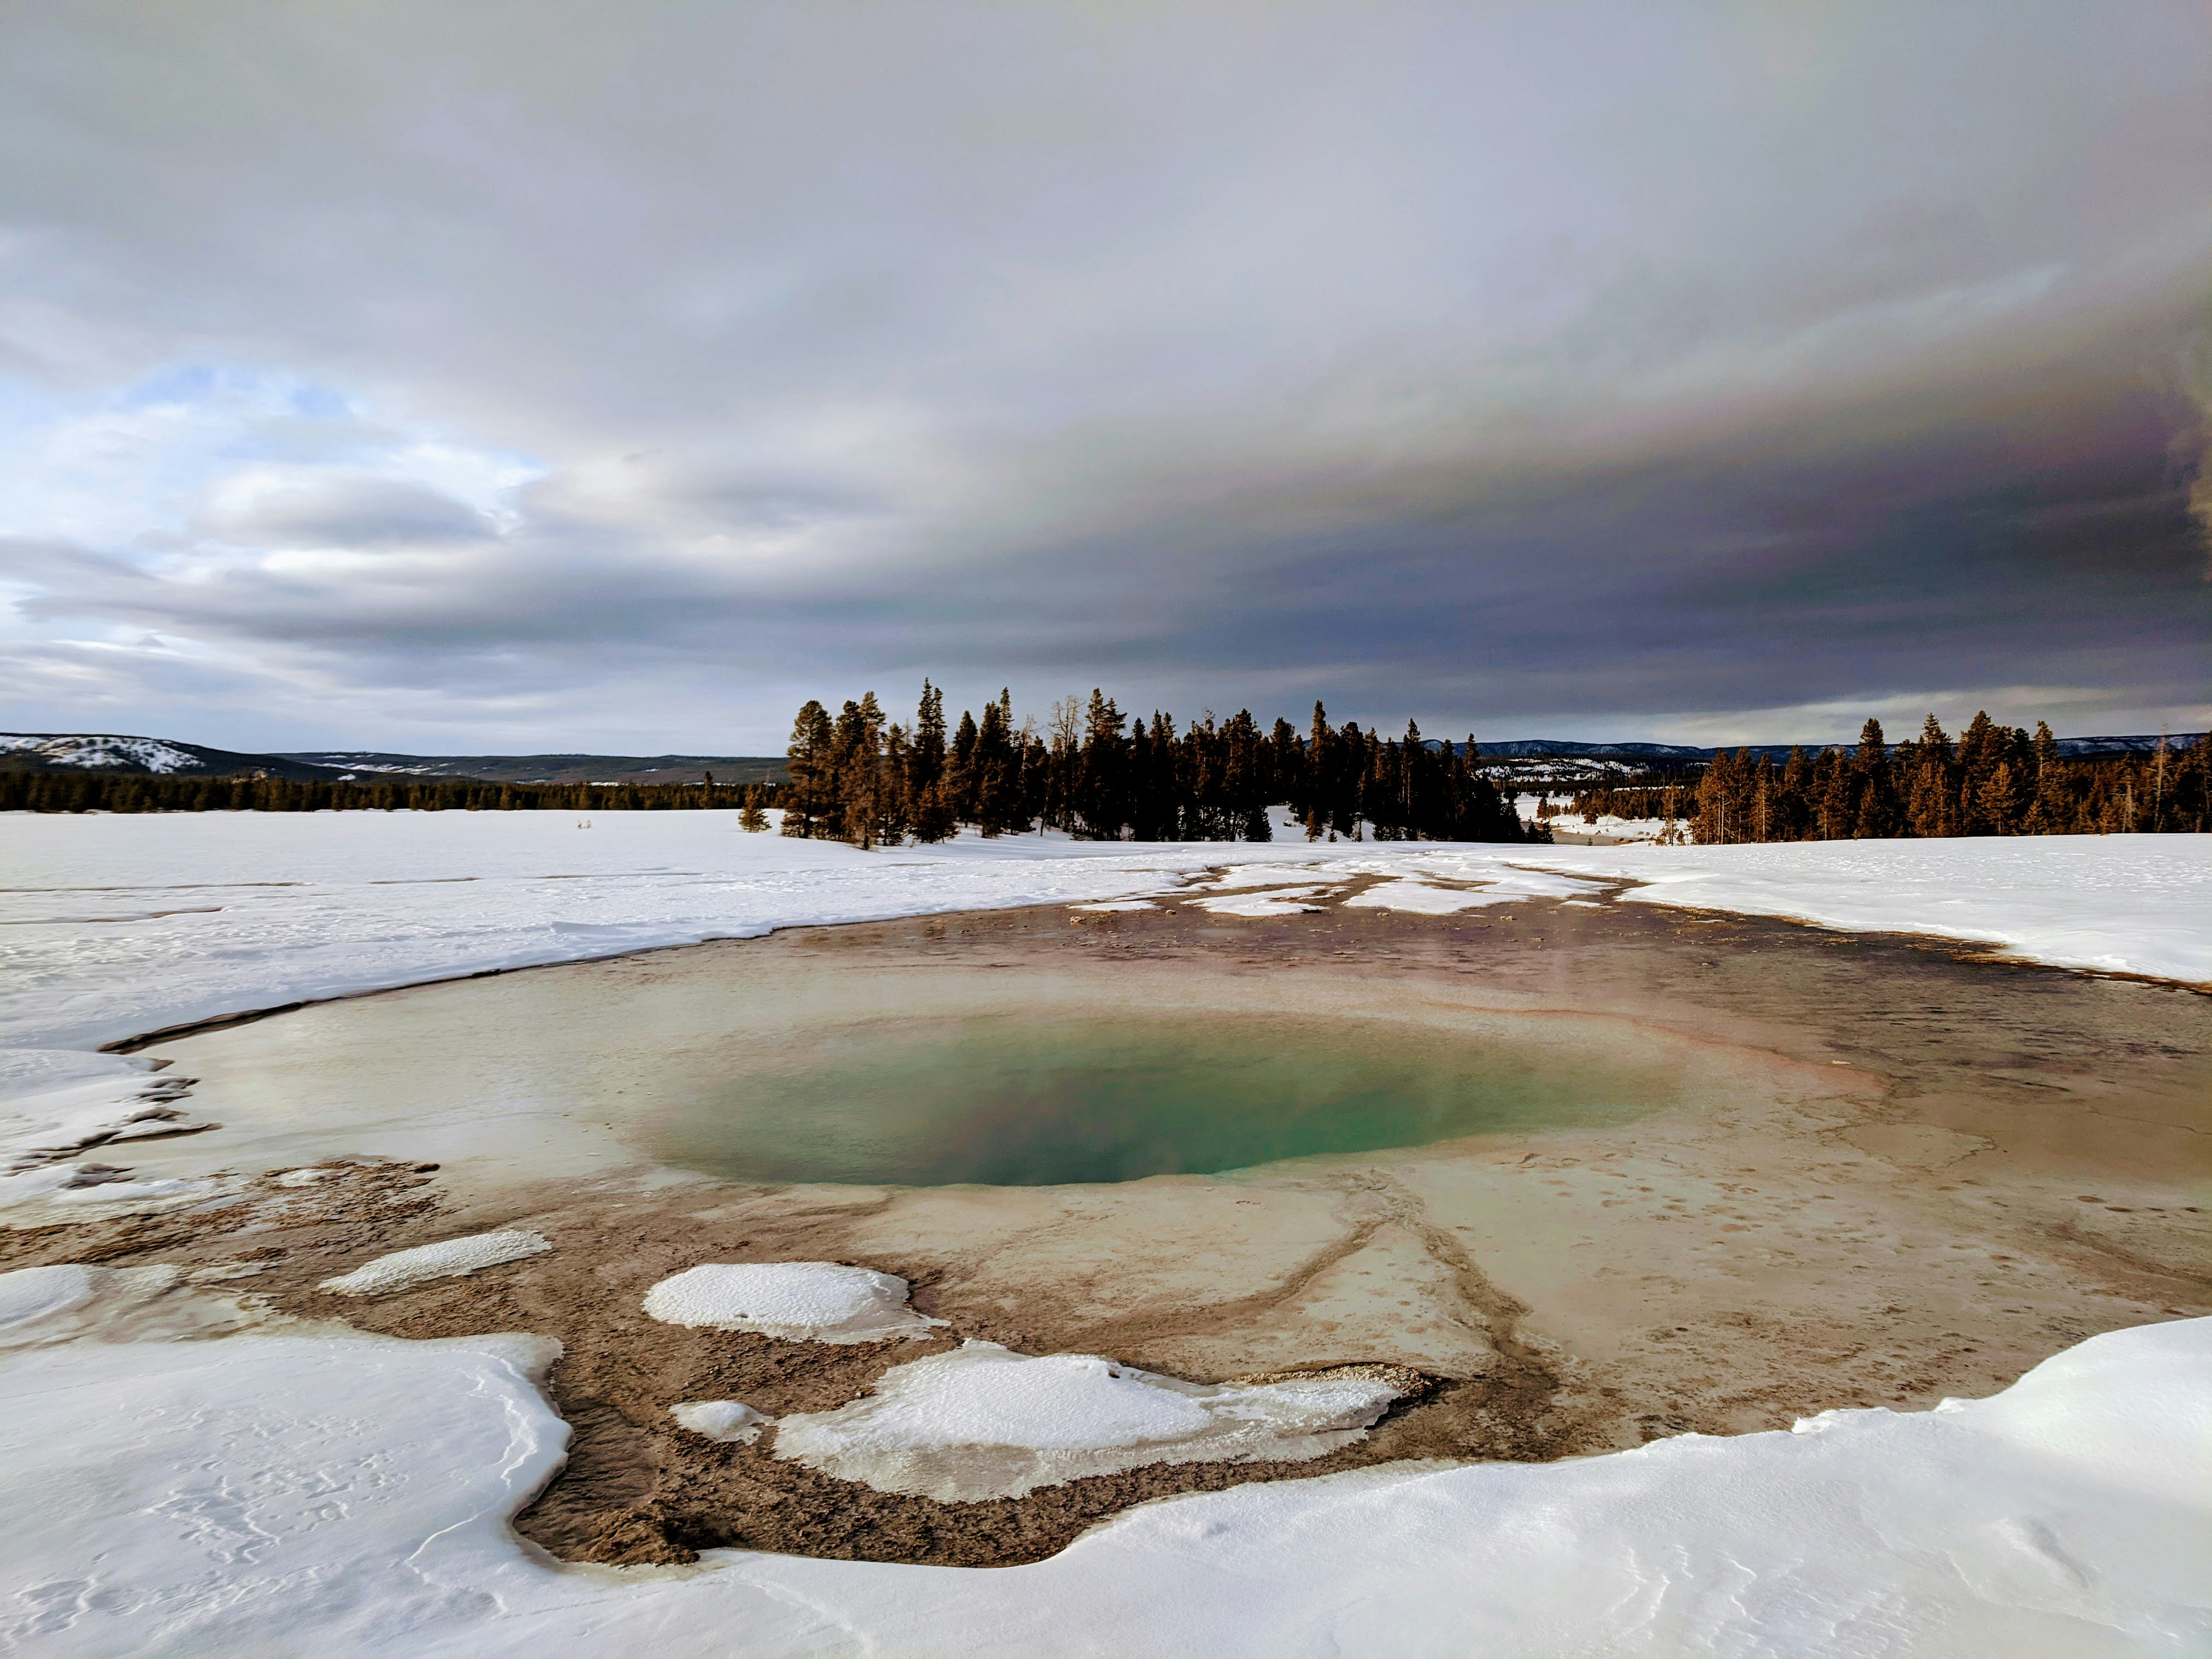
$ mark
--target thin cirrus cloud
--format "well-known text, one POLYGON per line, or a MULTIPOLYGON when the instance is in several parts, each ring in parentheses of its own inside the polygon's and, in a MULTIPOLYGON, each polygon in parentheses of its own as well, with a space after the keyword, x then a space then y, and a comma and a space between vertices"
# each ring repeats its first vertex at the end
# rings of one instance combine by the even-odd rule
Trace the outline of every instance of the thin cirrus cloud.
POLYGON ((1031 706, 1097 682, 1133 705, 1346 715, 1492 735, 1832 737, 1899 697, 2032 720, 2039 686, 2081 728, 2203 723, 2208 710, 2207 296, 2212 272, 2212 21, 2199 7, 1069 6, 277 8, 230 0, 172 10, 41 0, 0 25, 0 573, 12 725, 149 729, 232 743, 723 750, 776 747, 798 700, 938 681, 970 701, 1008 684, 1031 706))

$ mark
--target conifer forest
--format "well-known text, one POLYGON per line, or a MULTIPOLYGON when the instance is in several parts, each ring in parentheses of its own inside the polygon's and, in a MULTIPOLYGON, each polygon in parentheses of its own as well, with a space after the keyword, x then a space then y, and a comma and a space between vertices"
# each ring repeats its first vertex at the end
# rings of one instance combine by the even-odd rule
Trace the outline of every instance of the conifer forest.
POLYGON ((1056 704, 1046 731, 1016 722, 1008 693, 947 731, 941 691, 927 683, 912 726, 890 722, 872 692, 835 714, 811 700, 798 714, 788 755, 789 781, 777 794, 785 836, 841 839, 862 848, 906 840, 939 842, 967 824, 990 836, 1048 827, 1082 839, 1156 841, 1268 841, 1268 807, 1286 802, 1310 837, 1517 842, 1545 838, 1545 831, 1523 828, 1511 804, 1480 771, 1474 745, 1429 747, 1411 722, 1401 741, 1350 724, 1333 728, 1318 702, 1307 735, 1279 718, 1264 732, 1247 710, 1222 722, 1210 714, 1180 728, 1174 716, 1128 717, 1101 690, 1056 704))
POLYGON ((1705 844, 1905 837, 2203 831, 2212 827, 2212 734, 2148 752, 2063 757, 2046 722, 2029 732, 1978 715, 1955 740, 1929 715, 1917 738, 1891 745, 1878 720, 1868 720, 1856 747, 1794 748, 1781 760, 1747 749, 1585 788, 1526 824, 1493 779, 1474 739, 1427 741, 1412 721, 1399 738, 1350 722, 1333 726, 1319 702, 1304 732, 1279 718, 1264 732, 1249 712, 1181 723, 1170 714, 1131 718, 1101 690, 1055 704, 1045 729, 1016 716, 1007 693, 948 726, 941 690, 927 682, 912 723, 890 721, 873 692, 831 712, 811 700, 795 719, 782 784, 716 783, 531 784, 432 777, 362 782, 241 776, 184 777, 86 771, 0 769, 0 810, 51 812, 738 810, 742 828, 764 831, 781 808, 781 834, 871 846, 942 842, 966 827, 989 837, 1053 829, 1085 840, 1268 841, 1271 807, 1286 805, 1310 840, 1548 842, 1552 826, 1609 814, 1674 825, 1674 838, 1705 844))

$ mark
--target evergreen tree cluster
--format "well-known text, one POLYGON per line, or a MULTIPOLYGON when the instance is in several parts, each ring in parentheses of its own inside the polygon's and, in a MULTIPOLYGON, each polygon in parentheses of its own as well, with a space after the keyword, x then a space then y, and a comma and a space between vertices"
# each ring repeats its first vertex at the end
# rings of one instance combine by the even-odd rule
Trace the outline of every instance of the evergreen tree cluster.
POLYGON ((1333 728, 1318 702, 1309 736, 1279 719, 1264 732, 1248 710, 1220 721, 1211 714, 1182 727, 1168 714, 1129 717, 1101 690, 1057 704, 1044 732, 1027 719, 1017 726, 1009 692, 960 720, 948 738, 942 692, 927 681, 913 726, 889 722, 872 691, 832 714, 812 700, 796 716, 787 762, 790 781, 779 796, 785 836, 840 839, 859 847, 945 840, 965 823, 989 837, 1047 826, 1086 840, 1268 841, 1268 807, 1287 802, 1311 837, 1528 841, 1513 809, 1480 770, 1474 745, 1429 747, 1410 723, 1403 741, 1386 741, 1352 723, 1333 728))
POLYGON ((760 809, 775 804, 775 787, 703 784, 523 784, 449 779, 411 779, 371 782, 291 780, 250 775, 185 777, 64 770, 0 769, 0 811, 149 812, 229 811, 574 811, 760 809))
POLYGON ((1692 772, 1664 782, 1639 782, 1632 785, 1607 784, 1579 791, 1573 795, 1571 805, 1544 815, 1579 817, 1590 823, 1608 814, 1625 819, 1662 819, 1681 817, 1684 803, 1694 797, 1698 775, 1692 772))
POLYGON ((1858 838, 2202 831, 2212 827, 2212 733, 2187 748, 2136 755, 2065 760, 2046 722, 2033 732, 1998 726, 1982 712, 1954 743, 1931 714, 1917 739, 1890 746, 1877 720, 1866 721, 1856 750, 1792 750, 1781 765, 1744 750, 1714 757, 1687 806, 1699 844, 1858 838))

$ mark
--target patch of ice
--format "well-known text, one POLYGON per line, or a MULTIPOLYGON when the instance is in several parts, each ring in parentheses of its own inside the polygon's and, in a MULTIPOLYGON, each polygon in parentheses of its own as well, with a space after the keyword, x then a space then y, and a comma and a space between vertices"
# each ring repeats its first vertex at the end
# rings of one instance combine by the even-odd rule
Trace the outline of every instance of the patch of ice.
POLYGON ((908 1282, 896 1276, 857 1267, 823 1262, 785 1262, 758 1264, 702 1264, 661 1280, 650 1288, 642 1304, 648 1316, 665 1323, 750 1332, 789 1340, 850 1343, 921 1336, 944 1322, 928 1319, 908 1307, 908 1282))
POLYGON ((322 1167, 303 1167, 283 1171, 274 1178, 275 1185, 284 1188, 301 1188, 318 1183, 335 1172, 331 1169, 322 1167))
POLYGON ((1087 1355, 1024 1356, 991 1342, 970 1340, 952 1352, 906 1363, 884 1374, 872 1395, 829 1412, 785 1417, 778 1426, 775 1455, 887 1492, 950 1502, 1021 1497, 1041 1486, 1152 1464, 1206 1462, 1300 1461, 1316 1457, 1360 1437, 1406 1389, 1405 1375, 1383 1367, 1358 1367, 1260 1383, 1211 1385, 1186 1382, 1087 1355))
POLYGON ((465 1274, 550 1250, 550 1243, 534 1231, 510 1229, 465 1237, 385 1255, 348 1273, 319 1282, 319 1289, 346 1296, 369 1296, 390 1293, 437 1279, 465 1274))
POLYGON ((22 1268, 0 1273, 0 1329, 14 1327, 83 1305, 93 1298, 94 1290, 88 1268, 77 1263, 22 1268))
POLYGON ((1159 908, 1150 899, 1125 899, 1072 905, 1070 908, 1079 911, 1104 913, 1147 910, 1159 908))
POLYGON ((747 1443, 756 1439, 763 1428, 776 1420, 741 1401, 725 1400, 683 1402, 671 1407, 669 1412, 680 1426, 713 1440, 727 1443, 747 1443))

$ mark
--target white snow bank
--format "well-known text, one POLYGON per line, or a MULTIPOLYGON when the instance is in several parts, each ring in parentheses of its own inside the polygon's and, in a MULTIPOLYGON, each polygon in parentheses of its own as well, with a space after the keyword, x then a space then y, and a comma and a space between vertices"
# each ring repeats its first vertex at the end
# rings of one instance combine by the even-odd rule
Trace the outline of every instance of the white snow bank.
POLYGON ((469 1236, 386 1254, 348 1273, 321 1281, 319 1289, 351 1297, 382 1295, 410 1288, 436 1279, 463 1275, 550 1250, 550 1243, 532 1231, 507 1230, 469 1236))
POLYGON ((192 1080, 169 1073, 149 1074, 144 1066, 109 1056, 42 1050, 19 1050, 0 1055, 0 1095, 8 1097, 5 1145, 10 1171, 76 1158, 95 1149, 203 1132, 219 1127, 194 1117, 186 1105, 192 1080))
POLYGON ((81 1264, 64 1264, 18 1269, 0 1273, 0 1328, 10 1328, 82 1306, 92 1299, 94 1290, 89 1270, 81 1264))
POLYGON ((927 1318, 907 1306, 908 1281, 895 1275, 825 1261, 759 1264, 702 1264, 652 1285, 644 1300, 644 1312, 661 1322, 750 1332, 785 1340, 846 1343, 917 1337, 944 1322, 927 1318))
POLYGON ((1130 1510, 1044 1563, 984 1572, 718 1551, 685 1574, 580 1573, 527 1553, 503 1524, 557 1467, 565 1435, 532 1379, 556 1345, 507 1336, 437 1342, 255 1334, 185 1344, 68 1344, 0 1362, 0 1488, 40 1499, 0 1506, 0 1547, 14 1597, 0 1607, 0 1642, 68 1653, 304 1651, 425 1656, 706 1654, 819 1654, 1303 1656, 1820 1655, 2198 1655, 2212 1642, 2212 1320, 2108 1334, 2050 1360, 1996 1399, 1919 1413, 1838 1412, 1791 1432, 1668 1440, 1628 1453, 1554 1463, 1382 1469, 1194 1496, 1130 1510))
POLYGON ((898 1365, 884 1374, 870 1395, 830 1412, 786 1417, 777 1429, 775 1455, 884 1491, 952 1502, 1020 1497, 1041 1486, 1151 1464, 1310 1459, 1358 1437, 1403 1390, 1383 1367, 1353 1368, 1265 1383, 1212 1385, 1190 1383, 1086 1355, 1024 1356, 991 1342, 969 1340, 956 1350, 898 1365))
POLYGON ((684 1428, 720 1443, 747 1443, 757 1438, 763 1428, 775 1420, 740 1401, 686 1401, 670 1407, 670 1414, 684 1428))
POLYGON ((1985 944, 2010 957, 2059 966, 2212 984, 2212 835, 2168 835, 1814 842, 1718 847, 1557 848, 1514 852, 1516 862, 1631 880, 1641 884, 1623 896, 1632 901, 1789 918, 1840 930, 1912 933, 1985 944))

